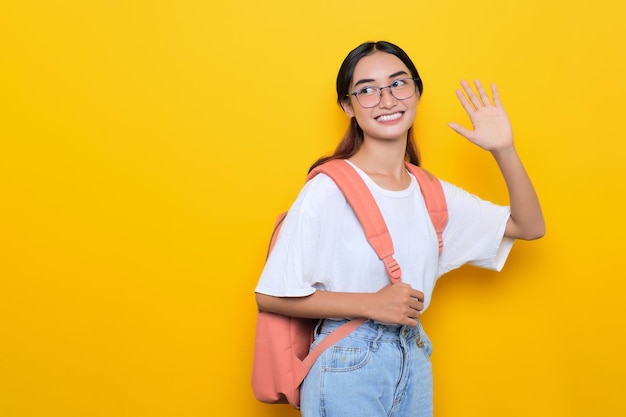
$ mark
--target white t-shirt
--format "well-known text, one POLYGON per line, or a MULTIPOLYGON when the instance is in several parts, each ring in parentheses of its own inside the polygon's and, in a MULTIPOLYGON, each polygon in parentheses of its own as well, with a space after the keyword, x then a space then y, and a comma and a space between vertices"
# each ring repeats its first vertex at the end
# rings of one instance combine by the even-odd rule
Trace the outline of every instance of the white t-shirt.
MULTIPOLYGON (((317 290, 340 292, 376 292, 390 282, 384 265, 367 241, 361 225, 347 201, 332 179, 323 174, 318 174, 304 186, 289 211, 272 252, 268 258, 255 291, 264 294, 281 297, 297 297, 310 295, 317 290)), ((438 240, 416 180, 411 174, 411 185, 403 191, 393 191, 382 189, 362 171, 355 167, 372 193, 381 211, 391 235, 397 260, 402 270, 402 281, 423 292, 425 297, 424 310, 429 305, 436 280, 439 276, 466 263, 493 270, 501 270, 514 241, 503 236, 510 209, 505 206, 499 206, 483 200, 445 181, 441 181, 446 199, 449 219, 443 234, 444 245, 442 254, 438 256, 438 240)))

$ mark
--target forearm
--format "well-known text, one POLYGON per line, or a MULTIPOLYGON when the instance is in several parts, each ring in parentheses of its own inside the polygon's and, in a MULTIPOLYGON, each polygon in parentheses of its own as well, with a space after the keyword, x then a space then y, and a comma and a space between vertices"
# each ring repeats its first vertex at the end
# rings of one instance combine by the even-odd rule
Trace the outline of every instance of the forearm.
POLYGON ((538 197, 530 179, 514 147, 512 146, 502 150, 492 152, 501 171, 507 186, 510 202, 511 215, 505 231, 505 237, 528 240, 536 239, 542 237, 545 233, 545 225, 538 197))
POLYGON ((264 311, 277 313, 294 317, 311 318, 345 318, 368 317, 367 310, 367 306, 371 304, 372 293, 342 293, 323 291, 317 291, 310 295, 302 297, 276 297, 257 293, 256 297, 259 308, 264 311))
POLYGON ((357 293, 317 291, 306 297, 276 297, 257 293, 256 296, 258 305, 261 310, 295 317, 308 318, 355 318, 360 317, 374 320, 384 323, 415 326, 424 306, 424 294, 405 283, 399 283, 388 285, 375 293, 357 293))

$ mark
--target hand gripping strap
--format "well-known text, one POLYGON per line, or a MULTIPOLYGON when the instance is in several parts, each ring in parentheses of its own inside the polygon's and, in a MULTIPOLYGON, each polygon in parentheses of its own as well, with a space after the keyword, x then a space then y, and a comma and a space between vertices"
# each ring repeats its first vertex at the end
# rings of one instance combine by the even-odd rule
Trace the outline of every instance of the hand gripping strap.
POLYGON ((393 257, 394 250, 392 240, 383 217, 373 196, 364 181, 352 166, 344 160, 331 160, 315 168, 307 177, 307 181, 319 173, 324 173, 331 178, 342 192, 359 220, 368 241, 375 251, 377 255, 384 263, 391 282, 396 283, 400 281, 401 271, 399 264, 393 257))

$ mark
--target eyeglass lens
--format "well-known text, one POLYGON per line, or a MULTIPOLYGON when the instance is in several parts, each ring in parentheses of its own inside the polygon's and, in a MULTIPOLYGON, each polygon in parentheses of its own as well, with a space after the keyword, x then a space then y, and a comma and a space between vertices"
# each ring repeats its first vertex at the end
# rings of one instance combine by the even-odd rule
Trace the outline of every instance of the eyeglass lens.
POLYGON ((355 95, 360 105, 366 108, 376 106, 380 103, 383 89, 388 88, 394 97, 399 100, 405 100, 412 97, 415 94, 416 86, 414 79, 409 78, 394 81, 391 85, 384 87, 365 87, 356 92, 355 95))

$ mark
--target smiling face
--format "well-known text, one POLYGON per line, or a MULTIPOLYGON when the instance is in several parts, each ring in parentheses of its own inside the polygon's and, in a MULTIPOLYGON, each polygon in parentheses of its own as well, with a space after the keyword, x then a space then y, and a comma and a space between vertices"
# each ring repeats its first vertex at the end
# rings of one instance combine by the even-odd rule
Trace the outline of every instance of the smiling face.
MULTIPOLYGON (((419 101, 419 95, 418 91, 411 97, 404 100, 399 100, 392 95, 389 88, 382 89, 380 102, 375 107, 365 108, 361 106, 354 95, 350 95, 348 99, 341 104, 348 116, 355 117, 364 134, 364 139, 393 140, 406 139, 407 131, 413 124, 415 118, 417 105, 419 101)), ((360 59, 354 70, 351 85, 350 92, 359 91, 368 86, 379 87, 386 87, 398 80, 413 77, 406 65, 396 56, 385 52, 377 51, 360 59)))

